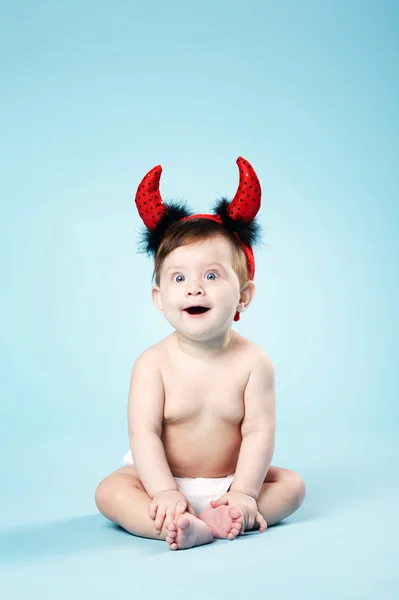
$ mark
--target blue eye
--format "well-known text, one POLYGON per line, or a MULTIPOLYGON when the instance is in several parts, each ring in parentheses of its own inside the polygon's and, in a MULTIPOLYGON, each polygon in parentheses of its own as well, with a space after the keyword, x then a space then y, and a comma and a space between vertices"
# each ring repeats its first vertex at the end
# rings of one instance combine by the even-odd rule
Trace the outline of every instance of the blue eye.
POLYGON ((173 281, 176 281, 174 282, 179 283, 185 279, 183 275, 179 274, 180 275, 177 275, 173 277, 173 281))
POLYGON ((217 278, 217 274, 214 272, 209 272, 208 274, 207 272, 206 278, 209 280, 215 280, 217 278), (214 277, 209 277, 211 275, 214 277))

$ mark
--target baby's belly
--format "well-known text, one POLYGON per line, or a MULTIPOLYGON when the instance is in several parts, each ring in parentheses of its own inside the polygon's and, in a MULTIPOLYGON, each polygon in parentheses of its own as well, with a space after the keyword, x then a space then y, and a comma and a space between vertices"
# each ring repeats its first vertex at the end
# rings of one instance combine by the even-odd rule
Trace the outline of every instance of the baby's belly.
POLYGON ((201 427, 197 424, 189 423, 188 424, 164 425, 162 436, 167 460, 172 472, 175 477, 196 477, 213 478, 225 476, 235 471, 238 459, 242 438, 239 424, 224 423, 219 427, 201 427))

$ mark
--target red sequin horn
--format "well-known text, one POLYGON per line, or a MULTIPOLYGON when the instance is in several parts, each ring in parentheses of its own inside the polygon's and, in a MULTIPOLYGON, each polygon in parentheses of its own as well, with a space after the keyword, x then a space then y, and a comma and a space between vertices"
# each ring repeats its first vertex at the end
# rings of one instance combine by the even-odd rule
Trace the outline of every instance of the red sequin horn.
POLYGON ((261 200, 261 188, 259 180, 251 164, 243 158, 239 157, 236 162, 238 166, 240 175, 239 185, 236 194, 230 203, 227 210, 229 217, 233 219, 241 219, 247 222, 251 222, 256 216, 260 208, 261 200))
POLYGON ((158 165, 148 172, 142 180, 137 190, 135 200, 139 214, 143 221, 145 226, 150 230, 154 230, 163 217, 167 215, 167 208, 162 199, 159 189, 160 178, 162 173, 162 167, 158 165))

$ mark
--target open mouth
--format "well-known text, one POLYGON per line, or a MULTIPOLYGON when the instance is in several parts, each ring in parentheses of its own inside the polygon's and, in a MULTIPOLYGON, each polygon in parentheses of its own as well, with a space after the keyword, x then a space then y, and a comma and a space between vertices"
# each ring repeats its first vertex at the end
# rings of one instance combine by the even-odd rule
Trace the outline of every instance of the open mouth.
POLYGON ((183 309, 191 315, 197 315, 202 314, 210 310, 208 307, 198 306, 194 306, 186 309, 183 309))

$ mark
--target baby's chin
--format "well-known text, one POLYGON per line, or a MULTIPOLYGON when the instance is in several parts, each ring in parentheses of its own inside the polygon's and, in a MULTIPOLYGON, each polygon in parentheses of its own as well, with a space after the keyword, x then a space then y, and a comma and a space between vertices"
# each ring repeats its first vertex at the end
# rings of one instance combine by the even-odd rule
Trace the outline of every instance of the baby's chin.
POLYGON ((233 317, 227 317, 221 322, 217 322, 209 320, 207 314, 204 319, 200 318, 191 320, 183 317, 183 320, 177 322, 173 319, 168 319, 169 323, 175 330, 178 335, 194 342, 196 341, 201 343, 209 341, 210 342, 229 333, 233 322, 233 317))
POLYGON ((205 333, 196 335, 191 332, 182 331, 176 329, 175 331, 179 339, 187 344, 192 346, 196 346, 203 349, 208 347, 212 349, 218 346, 225 344, 225 340, 229 338, 229 328, 225 331, 219 331, 216 333, 205 333))

